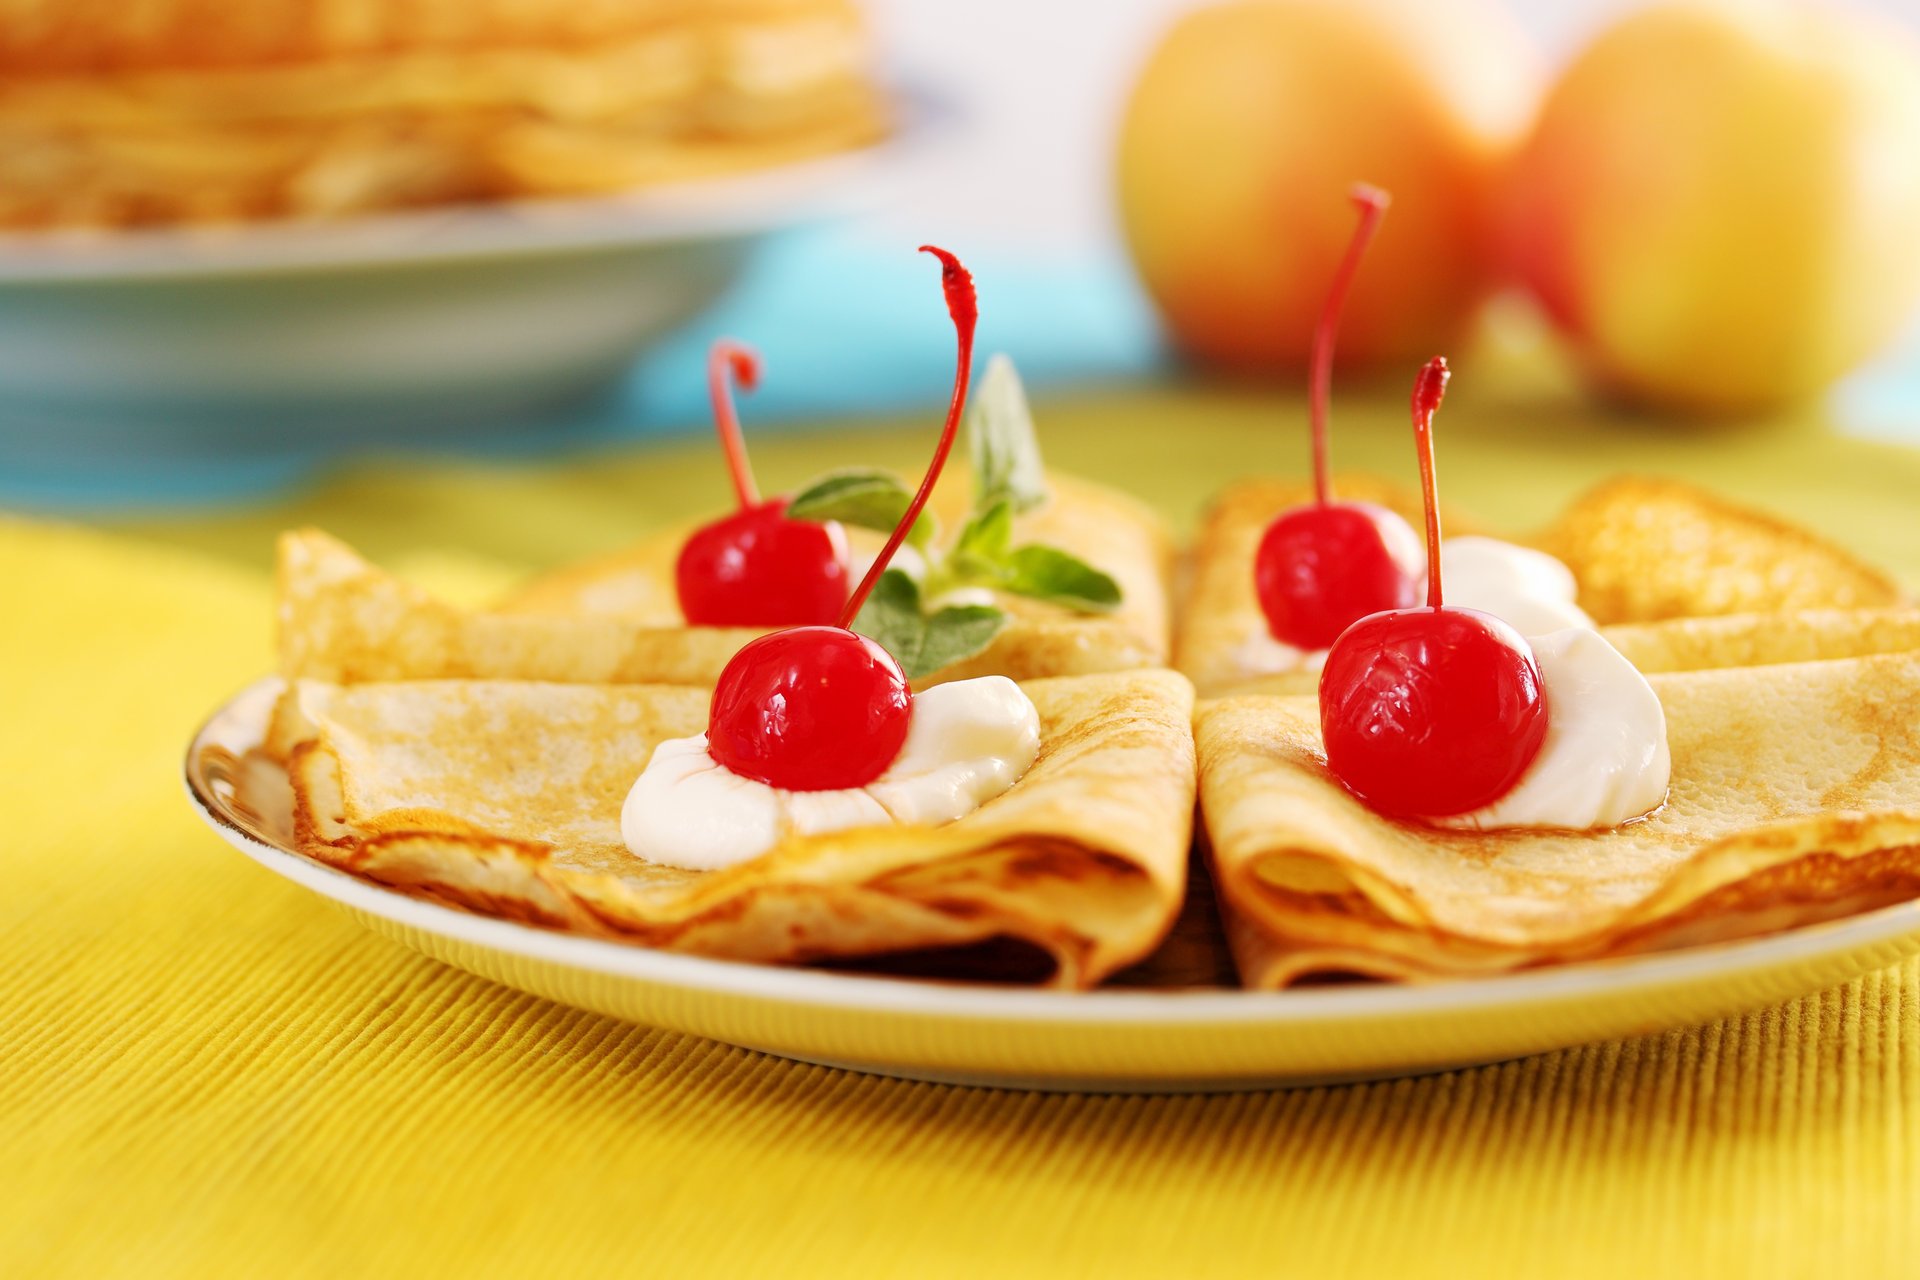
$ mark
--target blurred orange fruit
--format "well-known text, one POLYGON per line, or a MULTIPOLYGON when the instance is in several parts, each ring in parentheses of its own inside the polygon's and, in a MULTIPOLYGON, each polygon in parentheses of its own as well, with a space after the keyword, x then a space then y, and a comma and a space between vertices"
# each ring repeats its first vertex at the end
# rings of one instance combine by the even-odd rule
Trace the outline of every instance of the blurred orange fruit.
POLYGON ((1228 369, 1257 372, 1304 368, 1316 316, 1353 224, 1348 188, 1358 180, 1385 187, 1395 199, 1346 306, 1338 350, 1340 365, 1416 364, 1458 340, 1494 275, 1493 224, 1500 173, 1536 99, 1536 56, 1500 8, 1475 0, 1440 5, 1369 0, 1235 0, 1193 12, 1177 24, 1152 56, 1131 95, 1121 127, 1117 171, 1119 211, 1133 259, 1177 346, 1196 359, 1228 369))
POLYGON ((1805 396, 1826 386, 1892 336, 1920 292, 1920 45, 1894 25, 1836 5, 1677 3, 1636 12, 1599 36, 1552 89, 1513 173, 1512 242, 1516 267, 1600 382, 1626 398, 1691 412, 1739 412, 1805 396))

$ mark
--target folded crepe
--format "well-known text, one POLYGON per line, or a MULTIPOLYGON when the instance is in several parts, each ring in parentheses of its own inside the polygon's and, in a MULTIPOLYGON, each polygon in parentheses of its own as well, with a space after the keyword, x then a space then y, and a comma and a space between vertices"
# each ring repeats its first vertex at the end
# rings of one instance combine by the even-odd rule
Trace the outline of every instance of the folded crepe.
MULTIPOLYGON (((1169 643, 1169 586, 1175 548, 1163 519, 1138 500, 1118 490, 1049 471, 1047 502, 1014 518, 1012 541, 1045 543, 1071 553, 1113 577, 1122 590, 1121 604, 1109 613, 1093 615, 1009 593, 995 592, 995 603, 1013 619, 988 651, 970 661, 958 675, 1007 674, 1015 679, 1165 665, 1169 643)), ((502 612, 548 615, 610 615, 652 625, 681 625, 674 584, 674 563, 691 527, 664 531, 621 551, 560 570, 527 583, 501 603, 502 612)), ((973 484, 966 466, 950 467, 928 504, 949 539, 965 521, 973 484)), ((846 530, 857 563, 877 552, 885 537, 868 529, 846 530)))
MULTIPOLYGON (((1315 500, 1311 482, 1254 478, 1230 486, 1217 497, 1207 513, 1190 557, 1190 576, 1174 638, 1174 666, 1190 678, 1203 698, 1240 690, 1251 682, 1295 692, 1312 691, 1319 673, 1307 670, 1274 677, 1248 671, 1238 653, 1251 637, 1266 634, 1267 625, 1254 584, 1253 567, 1259 545, 1270 522, 1283 511, 1315 500)), ((1369 502, 1399 513, 1418 529, 1425 518, 1419 493, 1372 476, 1341 474, 1334 478, 1334 492, 1343 500, 1369 502)), ((1444 523, 1449 534, 1486 532, 1470 519, 1443 505, 1444 523)))
MULTIPOLYGON (((1547 551, 1569 565, 1579 585, 1578 603, 1598 624, 1637 624, 1684 618, 1823 610, 1891 609, 1907 598, 1892 578, 1815 534, 1678 482, 1625 476, 1603 483, 1579 498, 1543 533, 1514 540, 1547 551)), ((1253 584, 1252 566, 1264 529, 1278 512, 1313 500, 1306 482, 1257 480, 1234 485, 1220 495, 1206 517, 1193 553, 1193 572, 1174 642, 1174 666, 1192 678, 1202 697, 1253 691, 1307 693, 1316 688, 1318 672, 1250 673, 1239 655, 1248 638, 1264 634, 1266 625, 1253 584)), ((1334 484, 1339 497, 1386 505, 1420 528, 1423 517, 1419 494, 1368 476, 1342 476, 1334 484)), ((1443 513, 1448 534, 1487 532, 1449 510, 1443 513)))
POLYGON ((1601 634, 1639 670, 1648 674, 1776 665, 1915 651, 1920 651, 1920 608, 1811 609, 1795 613, 1753 613, 1601 627, 1601 634))
MULTIPOLYGON (((1787 664, 1920 650, 1920 608, 1883 609, 1819 609, 1793 613, 1755 613, 1600 627, 1600 633, 1644 675, 1787 664)), ((1314 688, 1319 674, 1292 673, 1244 681, 1234 687, 1233 694, 1297 695, 1314 688)))
POLYGON ((789 835, 768 854, 723 870, 698 873, 646 862, 627 851, 619 827, 624 798, 658 741, 705 730, 707 694, 687 687, 458 680, 340 685, 300 680, 283 700, 273 731, 293 785, 295 842, 307 855, 359 875, 489 915, 711 957, 782 963, 830 961, 1015 939, 1047 953, 1054 986, 1086 987, 1151 951, 1178 915, 1184 890, 1195 793, 1190 684, 1172 671, 1141 671, 1028 682, 1043 727, 1040 757, 1018 784, 965 817, 937 827, 883 826, 817 836, 789 835))
POLYGON ((750 630, 639 624, 604 615, 565 617, 502 614, 458 608, 373 566, 340 541, 315 529, 284 533, 279 541, 277 635, 280 674, 290 680, 310 679, 338 683, 430 679, 515 679, 581 683, 656 683, 710 686, 733 653, 757 632, 750 630))
POLYGON ((1205 828, 1228 931, 1245 984, 1266 989, 1335 974, 1409 980, 1463 976, 1732 939, 1842 916, 1920 894, 1920 660, 1920 651, 1822 661, 1695 671, 1649 677, 1666 712, 1673 761, 1667 805, 1643 821, 1601 832, 1455 831, 1384 819, 1349 794, 1325 768, 1314 699, 1242 695, 1201 705, 1195 718, 1205 828))
POLYGON ((1671 618, 1816 609, 1863 609, 1896 606, 1908 598, 1898 583, 1887 574, 1813 532, 1682 483, 1666 479, 1624 476, 1601 483, 1572 502, 1552 525, 1529 541, 1568 564, 1579 584, 1579 604, 1601 624, 1650 622, 1671 618))
MULTIPOLYGON (((652 536, 630 549, 538 579, 495 610, 477 612, 453 607, 378 570, 337 540, 312 529, 283 534, 279 549, 279 644, 282 675, 336 682, 455 678, 712 685, 731 656, 760 629, 685 626, 674 589, 674 565, 688 528, 652 536)), ((1015 519, 1015 542, 1042 541, 1072 552, 1116 578, 1124 597, 1113 612, 1093 616, 1002 592, 995 596, 1011 620, 985 651, 933 673, 919 685, 994 673, 1018 680, 1163 666, 1167 656, 1167 584, 1173 549, 1162 522, 1138 502, 1111 489, 1055 476, 1051 501, 1015 519)), ((953 502, 967 495, 964 479, 936 490, 935 506, 946 505, 945 529, 959 528, 953 502)), ((848 530, 855 551, 876 552, 884 539, 865 530, 848 530)))

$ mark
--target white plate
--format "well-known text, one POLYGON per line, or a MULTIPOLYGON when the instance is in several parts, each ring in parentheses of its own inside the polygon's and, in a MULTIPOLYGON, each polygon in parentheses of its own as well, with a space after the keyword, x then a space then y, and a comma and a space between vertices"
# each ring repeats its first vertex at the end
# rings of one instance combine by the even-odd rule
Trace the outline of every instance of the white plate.
POLYGON ((512 201, 318 220, 217 227, 0 234, 0 443, 60 442, 68 429, 132 438, 161 427, 176 437, 351 430, 381 433, 510 416, 606 386, 654 339, 682 325, 724 291, 768 234, 870 205, 947 122, 948 115, 924 96, 903 95, 900 128, 879 146, 752 174, 595 198, 512 201))
POLYGON ((1274 1087, 1413 1074, 1493 1061, 1599 1040, 1653 1033, 1743 1012, 1828 987, 1920 952, 1920 902, 1773 937, 1626 960, 1423 986, 1361 985, 1282 992, 1112 990, 1078 993, 910 981, 715 961, 555 933, 464 912, 382 888, 304 858, 269 837, 258 820, 234 807, 224 762, 259 744, 279 681, 267 679, 225 705, 192 740, 186 760, 186 789, 200 815, 224 840, 273 872, 340 905, 374 930, 469 972, 577 1007, 812 1062, 931 1081, 1059 1090, 1186 1091, 1274 1087))

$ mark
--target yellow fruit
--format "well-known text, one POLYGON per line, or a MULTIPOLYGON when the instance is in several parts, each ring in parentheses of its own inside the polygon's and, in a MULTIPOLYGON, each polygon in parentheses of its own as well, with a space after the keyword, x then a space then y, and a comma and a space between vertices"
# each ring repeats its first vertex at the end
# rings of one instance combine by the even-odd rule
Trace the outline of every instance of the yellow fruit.
POLYGON ((1120 131, 1117 174, 1120 217, 1137 269, 1177 345, 1200 360, 1245 372, 1304 367, 1314 322, 1354 221, 1346 193, 1356 180, 1385 187, 1395 199, 1347 304, 1338 350, 1342 365, 1403 362, 1410 368, 1458 340, 1492 277, 1492 218, 1501 170, 1535 99, 1534 55, 1499 9, 1485 3, 1392 3, 1387 0, 1237 0, 1191 13, 1166 36, 1134 88, 1120 131))
POLYGON ((1601 383, 1628 398, 1674 409, 1712 413, 1749 411, 1817 392, 1892 336, 1920 292, 1920 45, 1891 24, 1832 5, 1686 3, 1641 11, 1600 35, 1552 90, 1512 176, 1512 242, 1516 267, 1601 383))

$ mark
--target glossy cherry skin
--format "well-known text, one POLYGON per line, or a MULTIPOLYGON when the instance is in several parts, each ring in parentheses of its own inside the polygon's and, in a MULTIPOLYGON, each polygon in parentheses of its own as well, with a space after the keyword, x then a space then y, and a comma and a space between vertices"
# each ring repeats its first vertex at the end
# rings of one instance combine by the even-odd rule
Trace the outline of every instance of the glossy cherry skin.
POLYGON ((1538 663, 1522 636, 1494 616, 1470 609, 1424 607, 1376 614, 1353 624, 1332 646, 1320 681, 1320 716, 1328 767, 1342 783, 1376 810, 1402 818, 1438 818, 1469 812, 1489 804, 1514 787, 1538 754, 1548 726, 1548 707, 1538 663))
POLYGON ((692 625, 758 627, 825 625, 836 622, 847 602, 850 589, 847 547, 843 531, 836 525, 786 518, 787 498, 779 497, 744 509, 698 529, 682 547, 676 566, 676 585, 683 616, 692 625))
POLYGON ((897 757, 907 737, 913 702, 908 682, 896 660, 874 641, 837 627, 807 626, 772 632, 745 645, 723 669, 710 703, 709 753, 730 771, 784 790, 811 791, 860 787, 877 779, 897 757))
POLYGON ((1369 504, 1332 501, 1295 508, 1277 517, 1264 533, 1255 561, 1255 587, 1272 636, 1303 651, 1328 649, 1351 624, 1373 613, 1410 607, 1417 602, 1420 570, 1418 535, 1397 514, 1369 504))

